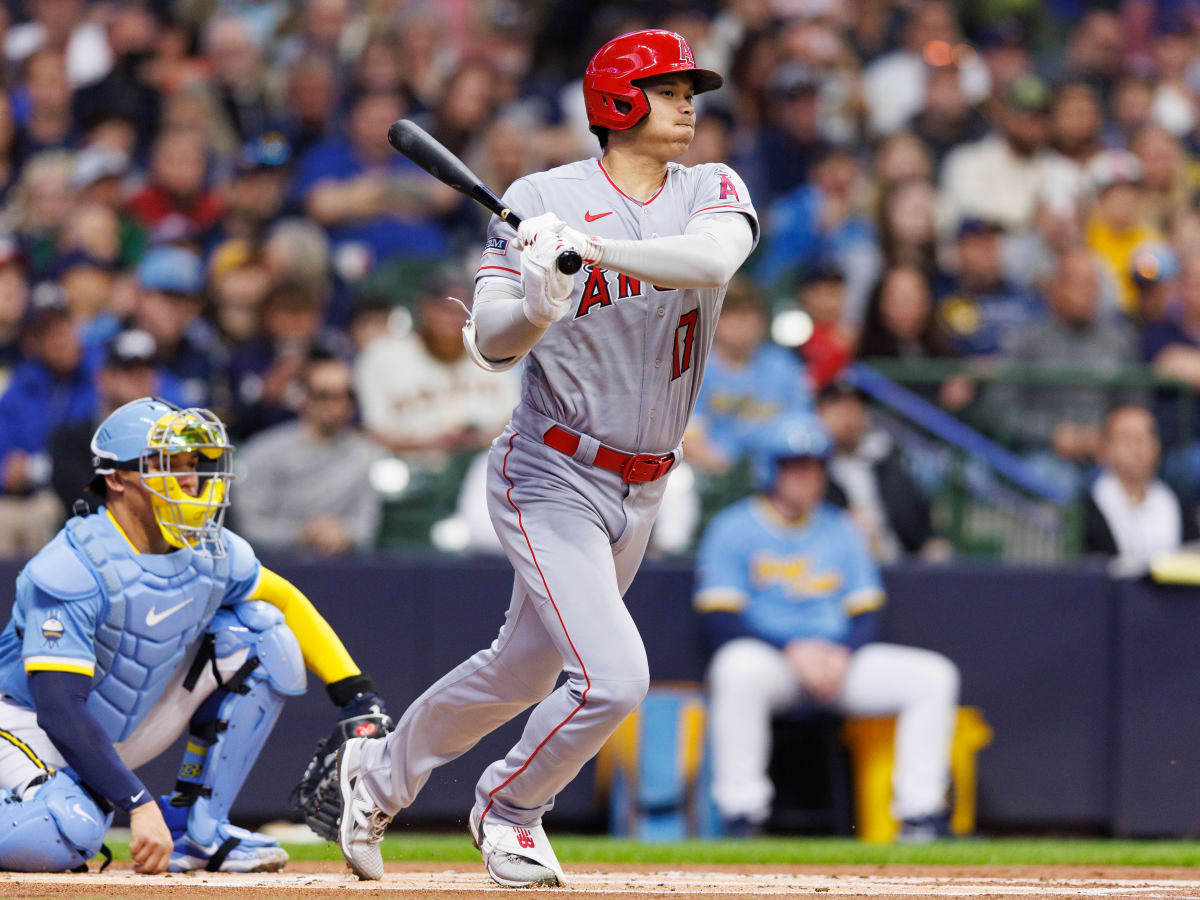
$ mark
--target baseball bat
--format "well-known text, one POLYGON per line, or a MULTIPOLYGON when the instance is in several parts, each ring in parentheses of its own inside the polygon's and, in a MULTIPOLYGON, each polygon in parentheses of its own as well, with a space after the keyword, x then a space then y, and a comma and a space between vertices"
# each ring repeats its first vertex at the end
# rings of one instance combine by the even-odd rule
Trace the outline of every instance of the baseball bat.
MULTIPOLYGON (((400 119, 390 126, 387 137, 393 148, 414 162, 438 180, 475 201, 496 215, 515 230, 521 225, 522 217, 504 204, 494 192, 456 156, 418 125, 408 119, 400 119)), ((573 275, 582 267, 582 258, 576 250, 570 248, 557 257, 557 268, 564 274, 573 275)))

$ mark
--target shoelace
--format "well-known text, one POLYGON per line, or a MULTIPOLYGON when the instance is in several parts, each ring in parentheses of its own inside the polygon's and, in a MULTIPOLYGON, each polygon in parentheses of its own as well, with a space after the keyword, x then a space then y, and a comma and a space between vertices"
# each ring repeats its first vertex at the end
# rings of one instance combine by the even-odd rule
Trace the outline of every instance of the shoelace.
POLYGON ((371 814, 368 825, 369 832, 368 843, 377 843, 381 841, 388 825, 392 820, 393 817, 386 814, 380 809, 376 808, 371 814))

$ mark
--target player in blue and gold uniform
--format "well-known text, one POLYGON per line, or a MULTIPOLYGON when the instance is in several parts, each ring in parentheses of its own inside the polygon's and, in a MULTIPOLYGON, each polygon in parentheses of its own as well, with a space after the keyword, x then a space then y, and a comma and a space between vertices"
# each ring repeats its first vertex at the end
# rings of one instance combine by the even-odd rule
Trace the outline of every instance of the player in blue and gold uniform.
POLYGON ((950 743, 960 680, 954 663, 930 651, 877 642, 879 611, 885 602, 882 582, 863 540, 846 514, 824 503, 825 463, 833 444, 818 417, 801 412, 784 417, 758 431, 751 440, 751 464, 759 493, 724 510, 714 518, 699 547, 696 607, 702 614, 714 652, 709 670, 715 802, 731 833, 752 834, 767 820, 774 792, 768 774, 771 714, 807 701, 857 715, 898 715, 892 809, 912 840, 944 834, 950 743))
POLYGON ((0 637, 0 793, 6 804, 0 827, 0 870, 59 871, 77 868, 99 850, 115 805, 130 813, 132 861, 142 873, 191 870, 268 871, 283 867, 288 856, 274 839, 229 824, 229 810, 288 696, 305 691, 305 663, 323 679, 343 721, 363 715, 385 720, 382 703, 329 626, 295 587, 259 564, 248 542, 221 526, 229 501, 231 448, 221 421, 208 410, 183 409, 146 397, 119 408, 100 425, 92 441, 95 475, 90 489, 105 501, 97 513, 73 517, 51 542, 30 560, 18 576, 12 617, 0 637), (167 748, 186 727, 190 736, 174 792, 157 800, 132 771, 167 748))

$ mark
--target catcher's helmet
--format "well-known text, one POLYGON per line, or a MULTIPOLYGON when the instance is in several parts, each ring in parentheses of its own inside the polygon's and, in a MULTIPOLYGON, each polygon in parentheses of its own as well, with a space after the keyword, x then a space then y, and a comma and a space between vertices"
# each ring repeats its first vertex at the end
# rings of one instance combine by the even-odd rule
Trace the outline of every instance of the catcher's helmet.
POLYGON ((774 483, 780 460, 794 458, 815 458, 827 460, 832 450, 832 440, 821 419, 813 413, 792 413, 771 421, 757 429, 750 437, 751 474, 757 491, 768 491, 774 483))
POLYGON ((723 77, 712 71, 696 67, 691 48, 682 36, 674 32, 661 29, 650 29, 625 34, 613 39, 598 50, 589 63, 583 79, 583 90, 590 129, 595 133, 597 128, 623 130, 633 127, 649 113, 649 102, 636 81, 654 76, 672 73, 691 74, 695 94, 718 89, 723 83, 723 77))

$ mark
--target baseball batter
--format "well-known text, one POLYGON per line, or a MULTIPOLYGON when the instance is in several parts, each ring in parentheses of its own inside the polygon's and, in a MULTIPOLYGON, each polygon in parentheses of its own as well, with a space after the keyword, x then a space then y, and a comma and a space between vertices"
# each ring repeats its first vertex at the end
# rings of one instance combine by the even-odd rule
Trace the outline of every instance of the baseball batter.
POLYGON ((347 741, 339 761, 342 851, 361 878, 380 878, 383 870, 378 843, 391 816, 412 803, 433 769, 469 750, 484 735, 535 703, 520 742, 481 775, 468 822, 491 877, 502 886, 559 885, 565 877, 540 823, 556 796, 645 695, 649 676, 645 648, 622 598, 640 564, 668 474, 681 458, 680 440, 698 393, 726 285, 758 240, 758 222, 745 185, 729 166, 709 164, 688 168, 672 162, 687 150, 695 130, 693 95, 721 87, 719 74, 696 68, 689 45, 673 31, 649 30, 619 36, 596 52, 584 77, 588 120, 605 154, 518 180, 504 201, 527 218, 517 234, 493 218, 476 281, 473 316, 464 330, 467 348, 481 367, 502 371, 525 359, 523 398, 490 453, 489 508, 496 532, 516 572, 511 602, 496 641, 439 680, 412 704, 386 742, 347 741), (573 278, 557 272, 554 260, 569 247, 578 250, 586 264, 573 278))

